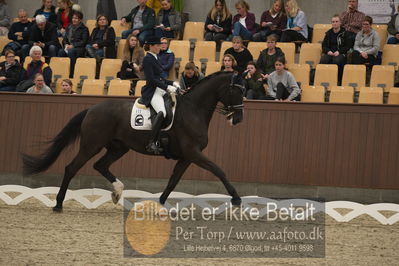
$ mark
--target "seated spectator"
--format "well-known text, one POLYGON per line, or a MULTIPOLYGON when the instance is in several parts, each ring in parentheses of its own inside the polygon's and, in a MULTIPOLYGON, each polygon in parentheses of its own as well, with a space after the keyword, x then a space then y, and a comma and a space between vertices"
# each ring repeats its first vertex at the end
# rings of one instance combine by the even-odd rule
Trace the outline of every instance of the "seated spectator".
POLYGON ((344 27, 347 32, 348 31, 353 44, 355 41, 356 35, 362 28, 362 23, 365 17, 365 14, 359 11, 358 10, 358 0, 348 0, 348 6, 347 11, 344 11, 341 15, 341 21, 342 27, 344 27))
POLYGON ((42 0, 42 6, 40 9, 36 10, 34 16, 32 17, 36 18, 37 15, 43 15, 46 19, 47 22, 50 22, 56 25, 57 25, 57 15, 55 10, 56 8, 53 4, 53 0, 42 0))
POLYGON ((81 11, 81 7, 77 4, 75 4, 70 0, 60 0, 58 1, 59 7, 57 14, 57 26, 59 34, 60 37, 65 35, 67 29, 70 24, 72 24, 72 18, 74 11, 81 11))
POLYGON ((18 84, 20 82, 22 67, 19 63, 15 58, 15 52, 12 50, 6 50, 5 55, 6 61, 0 63, 0 91, 15 91, 18 84))
POLYGON ((352 43, 351 39, 349 35, 341 25, 339 14, 332 17, 332 28, 326 32, 322 45, 322 51, 323 53, 321 57, 320 64, 334 64, 338 65, 338 78, 339 84, 342 79, 343 69, 347 59, 347 55, 348 51, 352 48, 352 43))
POLYGON ((23 85, 21 89, 20 84, 18 84, 17 89, 17 91, 26 91, 31 85, 32 87, 34 76, 38 73, 42 73, 44 78, 44 80, 47 86, 50 87, 52 78, 52 71, 48 64, 42 61, 41 62, 42 53, 42 49, 38 46, 33 46, 30 50, 30 56, 32 59, 31 63, 30 63, 24 68, 23 75, 23 82, 22 80, 23 85), (30 86, 27 85, 30 83, 30 86))
POLYGON ((204 76, 199 70, 197 66, 192 62, 188 62, 185 66, 184 70, 181 74, 180 82, 180 86, 183 91, 189 91, 193 86, 195 84, 199 81, 204 78, 204 76))
POLYGON ((89 38, 88 43, 86 46, 86 50, 89 57, 96 58, 97 63, 101 62, 102 58, 116 58, 115 40, 116 38, 115 32, 113 28, 109 26, 108 18, 104 15, 98 15, 96 22, 96 26, 93 30, 89 38))
POLYGON ((120 72, 118 72, 117 77, 123 80, 130 79, 144 79, 144 74, 142 68, 143 61, 144 57, 144 50, 139 44, 137 36, 131 34, 128 38, 125 46, 123 50, 123 61, 120 72))
POLYGON ((227 72, 233 72, 237 71, 237 62, 234 57, 230 54, 225 54, 223 57, 221 70, 227 72))
POLYGON ((61 94, 78 94, 72 90, 73 84, 71 80, 69 79, 64 79, 63 81, 62 79, 61 86, 62 90, 61 94))
POLYGON ((117 20, 117 14, 116 10, 115 1, 113 0, 98 0, 97 5, 97 10, 96 14, 97 18, 98 16, 103 14, 104 15, 110 20, 108 21, 117 20))
POLYGON ((131 29, 122 32, 122 39, 126 39, 130 34, 137 36, 142 46, 144 45, 145 41, 149 36, 153 35, 153 29, 155 25, 155 13, 153 9, 149 8, 146 4, 147 0, 138 0, 139 5, 132 9, 130 13, 126 16, 121 19, 121 25, 126 25, 127 22, 131 22, 131 29))
POLYGON ((275 34, 279 39, 282 34, 282 31, 286 28, 287 22, 287 17, 285 13, 284 5, 283 0, 274 0, 273 5, 271 9, 266 11, 262 14, 260 23, 261 29, 259 32, 254 34, 253 39, 255 41, 262 42, 266 40, 267 36, 272 35, 270 34, 275 34))
POLYGON ((257 64, 257 68, 261 73, 262 80, 266 81, 270 73, 271 74, 274 70, 275 72, 275 61, 280 57, 284 57, 285 55, 281 48, 276 47, 276 43, 277 39, 276 35, 272 34, 274 35, 269 35, 267 38, 267 46, 268 48, 264 50, 260 53, 259 57, 256 63, 257 64))
POLYGON ((244 47, 241 37, 237 36, 234 36, 232 40, 232 45, 233 47, 227 49, 224 54, 228 54, 232 55, 235 59, 237 63, 237 69, 239 73, 241 73, 245 71, 247 64, 249 61, 253 61, 253 57, 252 55, 247 48, 244 47))
POLYGON ((85 52, 85 48, 89 38, 89 32, 87 27, 82 23, 83 15, 80 11, 75 11, 72 17, 72 24, 68 26, 65 36, 63 40, 64 49, 60 49, 58 55, 60 57, 69 57, 71 60, 71 67, 70 71, 71 75, 73 77, 75 64, 78 57, 83 57, 85 52))
POLYGON ((34 85, 27 90, 26 93, 45 94, 52 94, 53 92, 50 87, 49 87, 45 84, 43 75, 41 73, 37 73, 34 77, 34 85))
POLYGON ((155 36, 159 37, 159 38, 163 37, 175 39, 181 27, 181 18, 180 13, 173 9, 172 5, 171 0, 161 0, 162 9, 158 13, 156 18, 155 27, 155 36))
POLYGON ((368 63, 372 64, 377 57, 380 46, 380 38, 377 32, 372 28, 372 24, 373 20, 370 16, 366 16, 362 24, 362 30, 357 33, 355 42, 351 56, 351 64, 364 64, 368 63))
POLYGON ((13 40, 5 46, 4 51, 11 49, 12 50, 18 54, 22 58, 22 54, 21 50, 23 46, 28 44, 29 40, 30 33, 31 27, 34 24, 28 20, 28 15, 25 9, 19 9, 18 14, 19 22, 16 22, 12 24, 10 30, 8 34, 8 39, 13 40))
POLYGON ((232 16, 228 8, 227 8, 225 0, 215 0, 215 4, 213 8, 209 12, 206 19, 205 26, 205 35, 204 37, 206 41, 215 41, 219 47, 222 41, 227 39, 231 31, 232 20, 232 16))
POLYGON ((308 38, 308 32, 306 15, 299 7, 296 0, 288 0, 285 5, 285 9, 287 14, 287 28, 282 34, 280 42, 284 42, 302 41, 306 42, 308 38))
POLYGON ((35 19, 37 23, 32 26, 30 36, 29 45, 24 45, 23 47, 24 57, 28 55, 29 48, 33 46, 38 46, 42 48, 43 54, 44 56, 53 57, 57 56, 58 51, 61 47, 57 35, 57 29, 56 25, 50 22, 46 22, 46 18, 42 15, 37 15, 35 19))
POLYGON ((399 4, 397 8, 398 13, 397 13, 391 17, 391 19, 388 24, 388 29, 387 29, 389 34, 388 39, 388 44, 399 44, 399 4))
POLYGON ((7 36, 9 31, 10 25, 11 25, 10 18, 8 12, 8 7, 5 0, 0 0, 0 36, 7 36))
POLYGON ((299 101, 300 97, 301 91, 292 73, 291 73, 285 69, 286 61, 284 57, 281 57, 276 60, 275 65, 275 71, 269 75, 268 82, 267 94, 266 98, 267 100, 290 101, 299 101))
POLYGON ((247 64, 247 70, 246 68, 247 73, 245 77, 246 98, 249 99, 262 99, 266 96, 265 92, 265 88, 263 87, 263 83, 261 74, 258 70, 256 66, 255 62, 251 61, 247 64))
POLYGON ((233 18, 233 36, 239 36, 244 40, 252 40, 253 33, 254 35, 256 31, 256 22, 255 24, 256 19, 254 14, 249 12, 248 12, 250 8, 248 3, 247 2, 243 0, 239 0, 235 5, 236 9, 237 9, 237 13, 233 18))
POLYGON ((161 38, 161 50, 159 55, 160 61, 162 67, 163 73, 162 71, 161 77, 167 79, 168 75, 169 75, 169 71, 173 68, 175 59, 175 55, 174 54, 169 48, 168 42, 167 38, 161 38))

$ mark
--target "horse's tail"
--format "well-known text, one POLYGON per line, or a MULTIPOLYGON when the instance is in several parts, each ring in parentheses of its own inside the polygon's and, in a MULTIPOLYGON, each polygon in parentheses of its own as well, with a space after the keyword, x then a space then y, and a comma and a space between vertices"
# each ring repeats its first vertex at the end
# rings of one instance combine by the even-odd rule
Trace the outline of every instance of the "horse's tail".
POLYGON ((88 108, 73 117, 68 123, 59 133, 56 137, 48 142, 51 143, 49 148, 39 156, 35 157, 26 154, 22 154, 23 166, 23 171, 24 175, 30 175, 39 173, 44 171, 48 169, 55 161, 64 148, 73 143, 79 136, 82 122, 88 112, 88 108))

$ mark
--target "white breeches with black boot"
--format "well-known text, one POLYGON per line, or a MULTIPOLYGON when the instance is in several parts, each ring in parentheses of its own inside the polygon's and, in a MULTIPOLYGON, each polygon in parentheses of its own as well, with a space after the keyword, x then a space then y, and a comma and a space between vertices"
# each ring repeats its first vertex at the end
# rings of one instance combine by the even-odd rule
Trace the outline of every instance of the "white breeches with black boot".
POLYGON ((163 151, 162 150, 160 146, 159 143, 157 143, 160 130, 161 130, 162 124, 164 120, 166 117, 166 111, 163 96, 167 92, 159 88, 156 88, 156 89, 153 96, 151 100, 151 106, 153 107, 157 114, 153 122, 150 141, 147 147, 147 151, 155 154, 159 154, 163 151))

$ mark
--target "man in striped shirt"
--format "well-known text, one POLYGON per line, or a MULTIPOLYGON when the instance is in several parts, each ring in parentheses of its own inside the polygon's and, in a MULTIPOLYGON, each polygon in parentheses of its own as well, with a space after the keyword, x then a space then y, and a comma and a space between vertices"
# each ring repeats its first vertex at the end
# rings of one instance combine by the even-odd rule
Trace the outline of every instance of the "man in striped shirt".
POLYGON ((348 10, 342 13, 341 16, 342 27, 344 27, 347 32, 351 33, 350 35, 351 39, 355 40, 357 32, 359 32, 362 28, 362 23, 365 17, 365 14, 359 11, 358 10, 358 0, 348 0, 348 10))

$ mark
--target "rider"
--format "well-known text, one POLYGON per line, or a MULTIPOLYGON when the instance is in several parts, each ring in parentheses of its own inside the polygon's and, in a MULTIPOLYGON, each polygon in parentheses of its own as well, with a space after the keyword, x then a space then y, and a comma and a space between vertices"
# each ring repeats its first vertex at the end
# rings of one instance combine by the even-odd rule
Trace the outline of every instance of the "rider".
POLYGON ((155 110, 157 114, 152 126, 151 138, 149 143, 146 148, 148 152, 159 154, 161 152, 160 148, 156 143, 163 121, 166 117, 166 113, 163 96, 167 91, 170 93, 175 93, 180 86, 176 83, 162 78, 162 67, 158 57, 161 47, 161 43, 160 38, 151 36, 152 37, 148 37, 145 44, 149 46, 149 50, 143 61, 143 69, 146 80, 146 84, 142 89, 142 101, 147 107, 151 105, 155 110))

